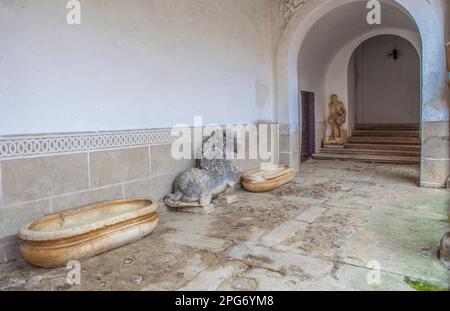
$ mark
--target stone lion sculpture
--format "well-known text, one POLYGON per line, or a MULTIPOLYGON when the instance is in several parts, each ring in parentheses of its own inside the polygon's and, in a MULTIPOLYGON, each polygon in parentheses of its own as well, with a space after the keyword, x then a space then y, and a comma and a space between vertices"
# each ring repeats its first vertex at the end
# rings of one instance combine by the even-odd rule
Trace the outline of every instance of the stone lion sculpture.
POLYGON ((231 153, 236 151, 236 146, 234 140, 234 136, 232 141, 228 139, 226 134, 222 131, 216 131, 202 143, 202 158, 198 163, 198 168, 189 169, 180 174, 176 179, 174 185, 173 194, 166 195, 164 202, 168 207, 180 209, 187 208, 215 208, 211 203, 212 199, 224 194, 228 189, 240 181, 241 174, 233 164, 230 158, 231 153))

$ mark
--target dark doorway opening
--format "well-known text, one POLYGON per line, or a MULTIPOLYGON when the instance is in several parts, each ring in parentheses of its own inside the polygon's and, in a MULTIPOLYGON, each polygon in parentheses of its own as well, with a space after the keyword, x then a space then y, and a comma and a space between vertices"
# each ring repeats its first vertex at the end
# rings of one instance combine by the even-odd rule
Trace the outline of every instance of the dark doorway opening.
POLYGON ((301 94, 301 118, 302 122, 301 153, 301 163, 302 163, 310 159, 315 152, 315 93, 302 91, 301 94))

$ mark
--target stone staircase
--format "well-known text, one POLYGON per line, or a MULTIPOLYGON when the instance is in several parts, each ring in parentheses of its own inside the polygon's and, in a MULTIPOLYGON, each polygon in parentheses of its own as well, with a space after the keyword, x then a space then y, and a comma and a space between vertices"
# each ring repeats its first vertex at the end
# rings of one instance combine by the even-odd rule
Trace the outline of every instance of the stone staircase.
POLYGON ((343 160, 376 163, 411 164, 420 164, 420 158, 421 147, 420 136, 420 128, 419 124, 364 124, 356 125, 352 135, 348 140, 347 144, 343 146, 324 146, 319 153, 313 155, 313 159, 324 160, 343 160))

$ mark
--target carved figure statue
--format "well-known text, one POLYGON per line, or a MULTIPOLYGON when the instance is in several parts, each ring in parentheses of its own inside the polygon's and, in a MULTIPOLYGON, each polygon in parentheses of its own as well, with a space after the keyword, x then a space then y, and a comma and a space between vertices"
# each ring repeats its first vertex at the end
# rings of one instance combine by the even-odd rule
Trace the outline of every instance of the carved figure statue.
POLYGON ((338 95, 331 95, 331 101, 329 104, 329 115, 328 122, 331 127, 331 135, 326 140, 325 144, 334 144, 341 145, 346 143, 347 137, 346 131, 343 129, 343 125, 346 123, 347 111, 344 104, 338 100, 338 95))
POLYGON ((202 143, 202 158, 198 164, 198 168, 189 169, 179 175, 175 180, 173 193, 166 196, 164 201, 167 206, 173 208, 182 209, 199 208, 212 209, 215 207, 211 203, 212 199, 223 194, 230 188, 240 181, 241 174, 229 159, 231 152, 235 152, 236 147, 234 143, 234 136, 231 143, 227 139, 227 135, 221 131, 214 133, 202 143), (233 151, 230 150, 230 146, 233 146, 233 151))

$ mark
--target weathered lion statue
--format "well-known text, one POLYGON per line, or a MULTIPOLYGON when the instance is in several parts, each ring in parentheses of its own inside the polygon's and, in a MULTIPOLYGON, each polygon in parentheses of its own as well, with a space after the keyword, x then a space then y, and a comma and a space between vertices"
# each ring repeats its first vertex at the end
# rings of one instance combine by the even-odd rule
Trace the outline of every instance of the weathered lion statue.
POLYGON ((230 159, 230 154, 236 151, 235 141, 228 139, 226 134, 222 131, 216 131, 202 143, 202 159, 198 161, 198 168, 189 169, 180 174, 175 180, 173 193, 166 196, 164 202, 168 207, 180 209, 184 208, 207 207, 213 208, 214 207, 211 203, 212 199, 217 197, 225 193, 230 188, 240 181, 241 175, 230 159))

